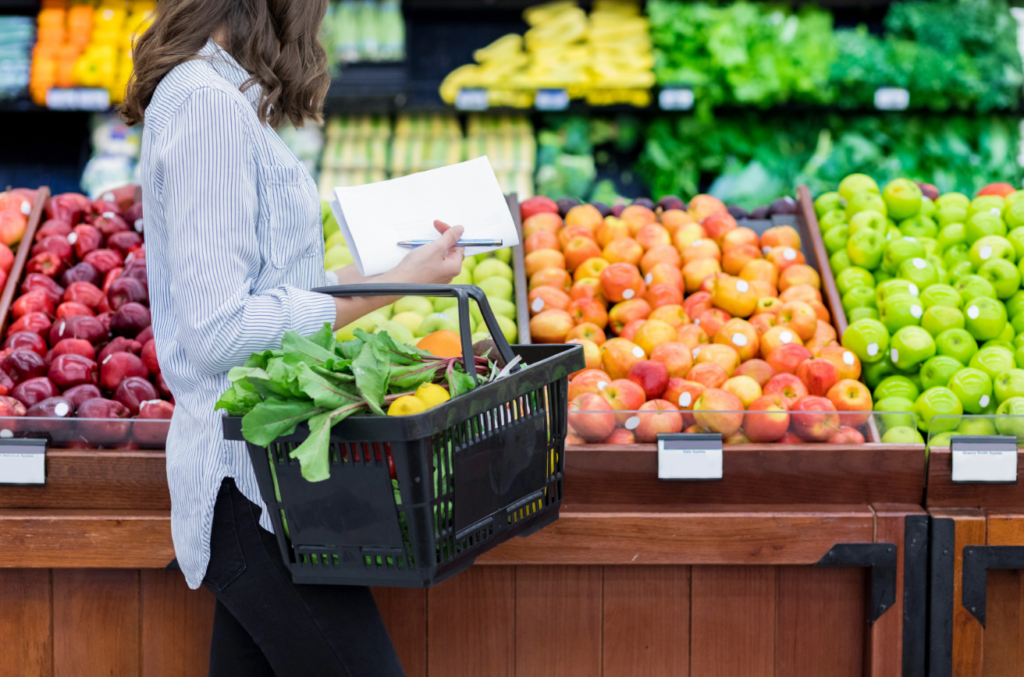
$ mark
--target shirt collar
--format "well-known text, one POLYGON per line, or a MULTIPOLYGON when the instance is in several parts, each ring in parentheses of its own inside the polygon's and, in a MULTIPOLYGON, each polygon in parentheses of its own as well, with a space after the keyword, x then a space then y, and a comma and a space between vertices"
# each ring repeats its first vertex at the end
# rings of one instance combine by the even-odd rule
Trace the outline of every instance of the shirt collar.
MULTIPOLYGON (((250 74, 238 64, 236 60, 214 40, 210 38, 198 54, 208 62, 218 75, 240 90, 243 84, 251 78, 250 74)), ((254 108, 257 109, 262 93, 262 87, 258 84, 254 84, 242 93, 254 108)))

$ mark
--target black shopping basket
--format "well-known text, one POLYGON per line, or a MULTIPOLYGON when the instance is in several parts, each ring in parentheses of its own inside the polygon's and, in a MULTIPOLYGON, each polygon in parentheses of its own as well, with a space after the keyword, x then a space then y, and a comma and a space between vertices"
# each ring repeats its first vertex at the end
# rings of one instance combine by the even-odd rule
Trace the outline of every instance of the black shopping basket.
MULTIPOLYGON (((478 556, 516 535, 526 536, 557 520, 562 497, 568 375, 585 367, 580 345, 508 346, 481 289, 473 286, 415 285, 360 285, 317 290, 337 297, 426 295, 457 297, 463 355, 471 365, 469 298, 475 299, 501 356, 509 363, 518 355, 524 364, 507 376, 418 415, 403 417, 351 416, 334 427, 331 437, 329 479, 315 483, 306 481, 289 453, 309 435, 304 423, 292 435, 280 437, 267 448, 246 443, 281 551, 296 583, 428 587, 469 568, 478 556)), ((242 440, 240 417, 224 418, 225 439, 242 440)))

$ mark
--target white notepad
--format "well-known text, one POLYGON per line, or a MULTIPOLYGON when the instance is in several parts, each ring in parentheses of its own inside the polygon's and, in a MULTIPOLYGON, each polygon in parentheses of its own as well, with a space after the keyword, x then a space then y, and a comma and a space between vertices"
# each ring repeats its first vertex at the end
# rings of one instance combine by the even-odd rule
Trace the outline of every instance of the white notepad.
MULTIPOLYGON (((502 248, 519 245, 518 234, 504 194, 486 156, 465 162, 386 181, 355 187, 335 188, 331 205, 333 212, 359 270, 363 276, 377 275, 393 268, 412 250, 400 247, 395 243, 405 240, 435 240, 439 235, 433 225, 434 219, 464 227, 463 239, 501 239, 502 248)), ((499 248, 474 247, 466 251, 467 255, 489 252, 499 248)))

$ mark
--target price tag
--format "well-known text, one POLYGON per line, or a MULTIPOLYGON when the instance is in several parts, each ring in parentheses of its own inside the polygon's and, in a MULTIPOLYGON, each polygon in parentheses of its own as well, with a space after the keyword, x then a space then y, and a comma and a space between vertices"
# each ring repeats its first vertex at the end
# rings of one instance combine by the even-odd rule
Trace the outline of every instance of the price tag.
POLYGON ((905 110, 909 107, 910 97, 909 91, 903 88, 878 88, 874 95, 874 102, 876 109, 887 111, 901 111, 905 110))
POLYGON ((33 486, 45 486, 45 470, 46 440, 38 439, 0 439, 0 485, 33 486))
POLYGON ((69 89, 55 89, 48 90, 46 98, 47 107, 54 110, 93 111, 107 111, 111 105, 109 92, 104 89, 87 89, 83 88, 69 89))
POLYGON ((456 109, 464 111, 486 111, 489 106, 489 102, 487 90, 482 88, 464 88, 459 91, 456 97, 455 104, 456 109))
POLYGON ((663 480, 721 480, 723 476, 723 456, 722 439, 720 434, 679 434, 658 434, 658 479, 663 480))
POLYGON ((984 483, 1017 484, 1017 442, 1015 436, 952 436, 950 445, 952 456, 952 482, 957 483, 984 483))
POLYGON ((687 111, 692 109, 694 104, 694 94, 692 89, 683 87, 685 88, 664 88, 659 93, 658 100, 660 109, 666 111, 687 111))
POLYGON ((537 89, 535 96, 535 109, 542 111, 562 111, 568 109, 570 101, 566 89, 537 89))

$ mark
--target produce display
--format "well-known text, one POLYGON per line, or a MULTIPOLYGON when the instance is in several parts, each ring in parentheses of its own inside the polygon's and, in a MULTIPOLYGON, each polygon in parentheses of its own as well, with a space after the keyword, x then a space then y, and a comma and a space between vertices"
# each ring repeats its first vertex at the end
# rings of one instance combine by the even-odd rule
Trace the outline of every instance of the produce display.
MULTIPOLYGON (((584 347, 587 369, 570 376, 569 442, 652 442, 658 432, 719 432, 727 442, 863 442, 863 428, 871 416, 872 395, 858 380, 862 364, 855 354, 839 346, 820 292, 820 276, 805 260, 798 231, 790 226, 775 226, 759 232, 739 223, 716 197, 698 195, 686 204, 676 196, 615 207, 536 197, 522 203, 526 273, 529 277, 530 332, 533 343, 578 343, 584 347)), ((782 199, 775 209, 796 211, 793 199, 782 199)))
POLYGON ((36 34, 35 25, 30 17, 0 16, 0 99, 12 99, 20 97, 27 93, 30 80, 31 60, 31 53, 36 34))
POLYGON ((391 62, 402 61, 405 57, 405 25, 399 0, 344 0, 329 4, 322 31, 322 40, 332 66, 363 62, 391 62))
POLYGON ((524 10, 523 17, 530 28, 524 36, 509 34, 474 52, 475 64, 464 65, 451 72, 440 85, 440 96, 447 104, 453 104, 462 88, 486 88, 489 106, 531 107, 534 103, 536 90, 563 89, 570 99, 584 99, 592 105, 628 104, 641 107, 651 104, 650 88, 654 85, 653 63, 647 18, 640 16, 640 3, 627 0, 597 0, 589 16, 572 0, 557 0, 530 8, 524 10))
MULTIPOLYGON (((12 306, 0 356, 0 417, 107 419, 170 419, 174 407, 172 396, 160 372, 150 321, 141 204, 135 202, 135 185, 107 193, 94 202, 79 194, 56 195, 47 202, 44 222, 37 228, 23 279, 16 282, 18 294, 12 306)), ((69 426, 81 443, 116 444, 127 441, 132 427, 125 423, 101 424, 95 422, 69 426)), ((161 445, 167 426, 135 427, 133 442, 161 445)), ((33 423, 24 429, 32 433, 51 429, 45 425, 33 423)))
POLYGON ((881 188, 871 177, 856 173, 843 179, 836 192, 823 193, 815 201, 822 237, 849 324, 842 336, 842 345, 864 363, 864 380, 872 390, 878 412, 913 412, 916 420, 901 414, 883 416, 884 441, 923 442, 920 432, 938 435, 958 430, 964 434, 1015 433, 1015 419, 976 420, 940 419, 936 416, 1024 414, 1024 289, 1020 288, 1024 259, 1024 192, 1002 182, 984 187, 973 199, 959 192, 941 193, 933 186, 899 178, 881 188))

